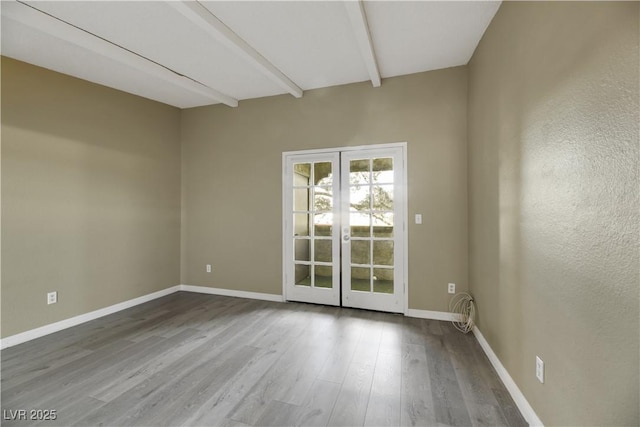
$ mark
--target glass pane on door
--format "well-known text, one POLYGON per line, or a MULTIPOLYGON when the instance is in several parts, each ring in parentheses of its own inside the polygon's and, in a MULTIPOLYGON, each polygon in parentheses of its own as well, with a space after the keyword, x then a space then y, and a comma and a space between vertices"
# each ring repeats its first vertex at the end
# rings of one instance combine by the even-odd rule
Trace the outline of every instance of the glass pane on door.
POLYGON ((350 222, 350 235, 353 237, 369 237, 371 234, 370 227, 371 221, 371 217, 370 213, 351 212, 349 216, 350 222))
POLYGON ((375 265, 394 266, 394 244, 393 240, 374 240, 373 245, 373 262, 375 265))
POLYGON ((371 268, 353 267, 351 269, 351 282, 350 286, 353 291, 359 291, 370 292, 371 288, 371 268))
POLYGON ((378 173, 384 177, 388 177, 391 178, 386 181, 389 182, 393 182, 393 158, 376 158, 372 160, 373 167, 372 170, 374 173, 378 173))
POLYGON ((393 268, 373 268, 373 292, 380 293, 394 294, 394 272, 393 268))
POLYGON ((333 182, 333 177, 332 162, 315 162, 314 165, 314 180, 313 178, 314 185, 331 185, 333 182))
POLYGON ((332 266, 328 265, 315 265, 315 272, 314 279, 315 287, 324 288, 332 288, 333 284, 333 275, 332 266))
POLYGON ((372 203, 372 207, 374 211, 393 211, 393 185, 374 185, 372 188, 372 194, 373 198, 372 203))
POLYGON ((294 236, 310 236, 310 215, 307 213, 294 213, 294 236))
POLYGON ((300 286, 311 286, 311 279, 310 266, 301 264, 295 264, 295 279, 294 284, 300 286))
POLYGON ((311 164, 307 163, 296 163, 293 167, 293 173, 294 171, 293 180, 293 185, 299 185, 300 177, 307 177, 306 182, 301 185, 309 185, 309 179, 311 176, 311 164))
POLYGON ((316 238, 314 241, 314 261, 321 262, 332 263, 332 241, 329 239, 322 239, 316 238))
POLYGON ((370 264, 371 246, 370 240, 355 240, 355 239, 351 241, 351 265, 355 264, 366 265, 370 264))
POLYGON ((333 195, 331 187, 321 186, 315 186, 314 189, 314 212, 332 212, 333 208, 333 195))
POLYGON ((361 160, 353 160, 350 162, 349 173, 349 184, 352 185, 365 184, 370 182, 370 176, 371 164, 370 159, 363 159, 361 160))
POLYGON ((310 255, 311 251, 310 244, 310 239, 302 239, 294 238, 294 261, 310 261, 310 255))
POLYGON ((314 230, 315 236, 329 237, 333 236, 333 213, 316 213, 314 216, 314 230))

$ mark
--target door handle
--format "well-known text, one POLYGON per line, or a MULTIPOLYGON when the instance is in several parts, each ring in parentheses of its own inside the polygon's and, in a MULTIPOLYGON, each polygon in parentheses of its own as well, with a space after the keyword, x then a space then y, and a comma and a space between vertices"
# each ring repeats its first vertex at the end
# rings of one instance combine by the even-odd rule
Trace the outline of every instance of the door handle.
POLYGON ((348 235, 344 235, 343 237, 343 241, 346 242, 348 242, 350 240, 350 236, 348 235))

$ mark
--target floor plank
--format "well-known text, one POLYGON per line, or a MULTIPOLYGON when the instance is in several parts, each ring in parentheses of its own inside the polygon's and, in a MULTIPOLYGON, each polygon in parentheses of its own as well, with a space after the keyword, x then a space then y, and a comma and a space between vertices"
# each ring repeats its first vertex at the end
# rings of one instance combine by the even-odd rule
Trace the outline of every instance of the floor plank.
POLYGON ((340 384, 317 379, 312 385, 303 402, 299 407, 296 415, 295 422, 296 426, 324 426, 328 425, 329 420, 339 394, 340 388, 340 384))
MULTIPOLYGON (((431 388, 432 377, 429 371, 426 350, 423 345, 415 344, 411 344, 412 339, 402 343, 401 388, 401 426, 419 426, 436 425, 436 420, 435 411, 431 388)), ((414 322, 411 322, 412 325, 410 333, 414 338, 414 322)))
POLYGON ((460 334, 447 322, 408 318, 400 315, 298 303, 280 303, 180 292, 1 351, 1 372, 2 410, 56 409, 58 418, 54 421, 2 420, 6 426, 40 425, 54 426, 85 425, 137 426, 142 425, 192 425, 247 426, 270 425, 314 426, 367 426, 494 425, 523 426, 527 424, 473 336, 460 334))
POLYGON ((329 421, 329 425, 336 426, 356 426, 364 424, 370 393, 374 369, 374 364, 360 363, 354 360, 351 364, 345 378, 329 421))
POLYGON ((298 408, 296 405, 281 402, 273 400, 272 399, 266 407, 261 416, 254 425, 267 427, 272 426, 295 426, 295 414, 298 408))
POLYGON ((366 426, 396 426, 400 425, 401 393, 401 382, 402 358, 400 353, 390 353, 381 351, 376 362, 370 397, 364 424, 366 426))

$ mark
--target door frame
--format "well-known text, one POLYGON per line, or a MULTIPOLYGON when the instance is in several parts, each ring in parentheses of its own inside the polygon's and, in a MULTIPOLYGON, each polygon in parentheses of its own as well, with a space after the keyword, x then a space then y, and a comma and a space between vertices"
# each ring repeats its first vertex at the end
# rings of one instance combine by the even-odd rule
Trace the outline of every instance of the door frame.
POLYGON ((403 270, 404 283, 402 284, 404 296, 403 301, 404 305, 402 313, 406 315, 409 309, 408 298, 409 276, 408 261, 409 255, 408 246, 408 194, 408 146, 407 142, 388 143, 316 149, 288 151, 282 153, 282 196, 282 226, 281 230, 282 242, 282 290, 283 300, 287 302, 287 288, 286 284, 287 264, 287 259, 285 255, 285 250, 287 243, 287 237, 285 234, 287 217, 286 213, 288 209, 286 196, 288 181, 287 182, 286 169, 287 161, 290 156, 301 155, 309 155, 336 152, 356 151, 374 149, 397 148, 402 148, 403 176, 405 187, 405 196, 402 201, 403 209, 402 225, 403 245, 404 258, 400 266, 403 270))

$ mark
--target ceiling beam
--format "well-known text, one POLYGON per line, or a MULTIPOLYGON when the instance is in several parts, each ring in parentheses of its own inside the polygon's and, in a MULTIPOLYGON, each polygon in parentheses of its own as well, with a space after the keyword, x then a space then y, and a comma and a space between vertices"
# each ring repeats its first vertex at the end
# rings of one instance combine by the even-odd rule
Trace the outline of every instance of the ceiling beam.
POLYGON ((167 1, 168 4, 192 22, 205 31, 236 54, 244 59, 256 69, 296 98, 301 98, 304 91, 300 88, 275 66, 265 58, 249 44, 241 38, 220 20, 208 9, 197 1, 184 0, 182 1, 167 1))
POLYGON ((375 88, 381 86, 381 80, 369 27, 364 8, 364 3, 360 0, 346 0, 344 3, 353 31, 372 83, 375 88))
POLYGON ((39 10, 30 5, 17 1, 2 1, 1 15, 47 34, 96 53, 115 61, 163 80, 168 83, 182 88, 186 90, 203 96, 213 101, 222 103, 232 107, 237 107, 238 100, 179 73, 169 69, 153 61, 82 29, 39 10))

